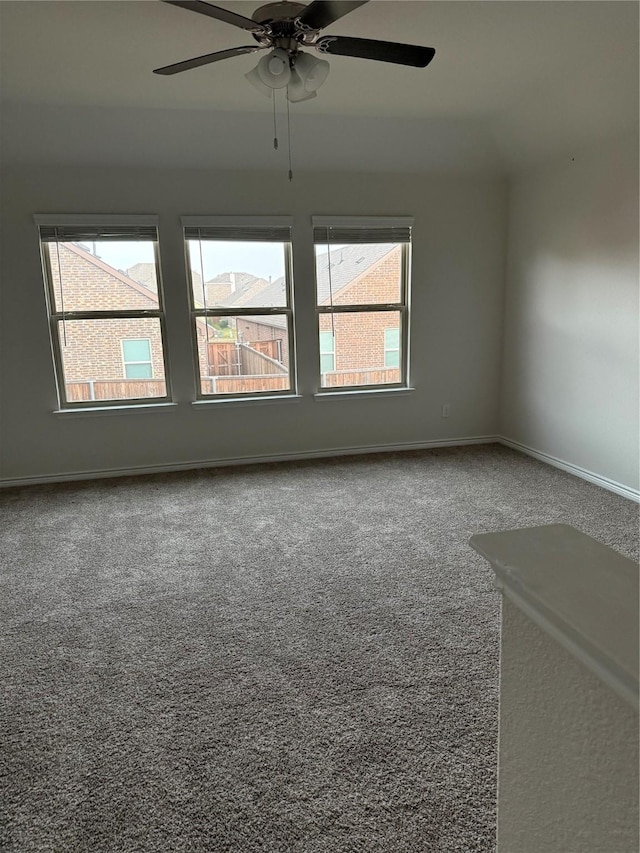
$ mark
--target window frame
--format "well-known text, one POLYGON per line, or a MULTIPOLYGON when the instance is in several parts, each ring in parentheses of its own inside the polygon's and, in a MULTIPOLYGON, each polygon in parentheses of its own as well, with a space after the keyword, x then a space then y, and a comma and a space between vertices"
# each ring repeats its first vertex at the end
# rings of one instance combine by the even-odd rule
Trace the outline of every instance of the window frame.
POLYGON ((76 215, 36 214, 33 218, 38 230, 51 348, 58 400, 58 411, 65 411, 162 405, 172 402, 172 395, 167 342, 166 319, 159 250, 158 217, 153 215, 80 214, 76 215), (73 401, 67 397, 62 348, 59 331, 60 323, 85 320, 141 319, 158 318, 162 352, 165 392, 162 396, 73 401), (158 309, 70 310, 56 309, 51 255, 49 245, 90 239, 85 235, 90 232, 97 242, 103 237, 117 232, 123 242, 132 241, 144 233, 144 240, 152 243, 157 286, 158 309), (53 239, 44 239, 42 234, 52 228, 60 231, 60 235, 53 239))
MULTIPOLYGON (((399 333, 399 362, 400 378, 398 382, 355 385, 322 386, 322 372, 317 374, 316 396, 346 395, 372 391, 393 391, 411 389, 409 374, 410 310, 411 256, 413 217, 347 217, 313 216, 312 220, 313 228, 315 295, 317 341, 319 350, 320 319, 322 315, 361 313, 374 313, 391 312, 400 314, 399 333), (379 231, 381 236, 380 243, 395 242, 401 245, 400 286, 399 301, 395 303, 362 303, 331 305, 318 305, 316 246, 332 246, 329 233, 333 228, 336 232, 336 245, 352 245, 362 242, 376 243, 374 239, 348 242, 340 239, 340 234, 361 231, 372 237, 379 231), (393 241, 387 237, 397 229, 399 234, 408 232, 408 239, 393 241), (324 230, 327 234, 327 240, 318 239, 317 234, 324 230)), ((334 367, 336 357, 334 348, 334 367)))
POLYGON ((185 266, 189 295, 190 329, 195 377, 195 402, 199 404, 207 403, 216 404, 235 400, 258 401, 274 397, 286 397, 297 396, 297 363, 295 347, 292 228, 294 218, 286 216, 260 217, 240 216, 181 216, 181 222, 185 256, 185 266), (284 315, 287 319, 288 371, 289 385, 288 389, 206 394, 202 392, 202 381, 196 327, 198 318, 217 317, 259 317, 284 315), (224 242, 244 242, 241 236, 254 234, 262 230, 267 231, 272 230, 288 229, 288 240, 264 240, 264 242, 282 243, 284 252, 285 306, 268 307, 255 307, 233 306, 228 308, 219 306, 199 308, 195 307, 194 286, 190 258, 189 239, 218 239, 224 242), (186 233, 198 228, 202 236, 192 237, 186 233), (207 237, 206 231, 220 233, 221 237, 207 237))

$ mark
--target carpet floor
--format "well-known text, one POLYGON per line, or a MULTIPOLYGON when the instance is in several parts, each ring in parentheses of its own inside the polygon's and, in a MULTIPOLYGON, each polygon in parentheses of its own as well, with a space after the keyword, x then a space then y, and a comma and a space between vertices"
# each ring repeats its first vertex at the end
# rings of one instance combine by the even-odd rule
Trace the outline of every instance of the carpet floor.
POLYGON ((0 494, 2 645, 0 649, 3 701, 0 720, 1 850, 19 853, 436 853, 494 850, 498 681, 499 601, 490 567, 467 544, 472 533, 559 522, 570 523, 630 557, 638 558, 637 505, 502 446, 488 446, 383 454, 7 489, 0 494))

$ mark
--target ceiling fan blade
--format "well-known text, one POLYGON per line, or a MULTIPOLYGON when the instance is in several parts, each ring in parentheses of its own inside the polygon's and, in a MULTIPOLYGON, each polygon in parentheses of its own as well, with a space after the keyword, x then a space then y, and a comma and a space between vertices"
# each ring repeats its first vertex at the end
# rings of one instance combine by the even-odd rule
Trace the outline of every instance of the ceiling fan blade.
POLYGON ((361 58, 417 67, 426 67, 435 55, 435 49, 431 48, 384 41, 335 36, 323 36, 315 42, 314 47, 323 53, 361 58))
POLYGON ((305 26, 315 30, 322 29, 360 6, 364 5, 368 0, 329 0, 314 0, 302 13, 299 17, 299 21, 305 26))
POLYGON ((252 53, 266 49, 267 48, 257 46, 250 46, 238 47, 197 57, 181 62, 155 69, 153 73, 164 75, 170 75, 211 63, 243 54, 252 53))
POLYGON ((187 9, 216 19, 252 32, 261 33, 267 33, 268 31, 263 25, 251 19, 203 1, 204 0, 163 0, 168 4, 187 9))

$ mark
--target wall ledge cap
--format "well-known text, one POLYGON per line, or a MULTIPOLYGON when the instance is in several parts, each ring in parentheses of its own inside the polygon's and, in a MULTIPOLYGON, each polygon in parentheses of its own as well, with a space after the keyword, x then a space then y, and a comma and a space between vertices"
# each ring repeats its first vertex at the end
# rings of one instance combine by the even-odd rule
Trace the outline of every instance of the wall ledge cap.
POLYGON ((474 535, 470 545, 491 564, 502 592, 540 627, 548 633, 628 702, 638 709, 638 674, 639 572, 637 563, 565 523, 474 535))

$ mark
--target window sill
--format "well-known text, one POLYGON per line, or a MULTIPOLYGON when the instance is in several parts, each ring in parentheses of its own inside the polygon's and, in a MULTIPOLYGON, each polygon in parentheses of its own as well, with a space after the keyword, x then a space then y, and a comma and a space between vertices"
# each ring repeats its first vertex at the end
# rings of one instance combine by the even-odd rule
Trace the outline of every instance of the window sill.
POLYGON ((376 389, 337 391, 330 391, 328 390, 317 392, 313 395, 315 402, 330 400, 343 400, 347 398, 352 399, 372 398, 390 395, 395 396, 402 396, 411 394, 416 390, 412 387, 402 387, 400 388, 392 388, 386 389, 382 388, 376 389))
POLYGON ((289 394, 260 397, 247 397, 243 398, 235 397, 208 399, 203 399, 195 401, 191 404, 196 411, 202 411, 219 406, 230 407, 281 404, 302 400, 302 395, 296 394, 289 394))
POLYGON ((54 410, 52 414, 57 417, 95 417, 120 415, 127 413, 143 414, 177 410, 177 403, 171 402, 165 402, 161 403, 107 406, 86 408, 74 408, 54 410))

